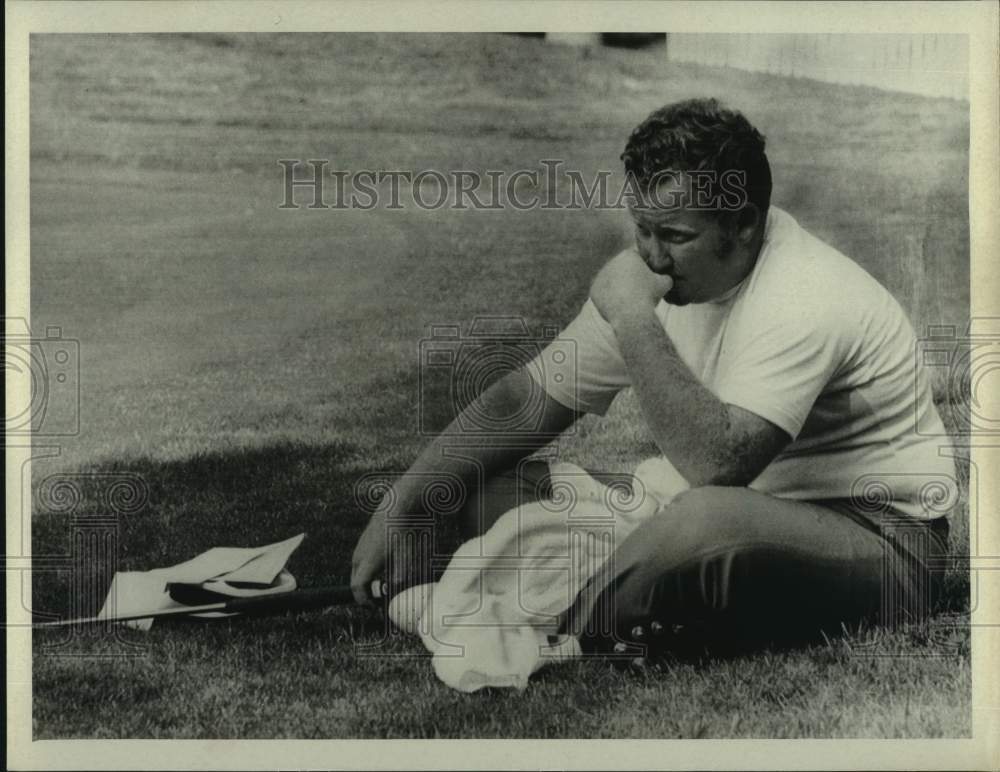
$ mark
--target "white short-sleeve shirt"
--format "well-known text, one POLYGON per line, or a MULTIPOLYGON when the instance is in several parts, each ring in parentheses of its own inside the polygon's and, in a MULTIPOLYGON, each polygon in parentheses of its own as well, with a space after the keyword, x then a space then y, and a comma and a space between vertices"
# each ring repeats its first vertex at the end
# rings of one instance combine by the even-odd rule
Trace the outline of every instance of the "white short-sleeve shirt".
MULTIPOLYGON (((957 496, 953 459, 939 452, 944 434, 925 372, 917 366, 915 334, 903 310, 886 289, 854 262, 807 232, 787 213, 772 206, 768 215, 763 246, 753 270, 741 284, 714 301, 678 307, 661 302, 655 312, 685 364, 720 400, 752 412, 782 428, 793 441, 749 486, 780 497, 815 500, 843 499, 875 510, 888 504, 908 514, 926 519, 942 514, 944 502, 957 496)), ((589 299, 554 346, 572 340, 576 367, 547 370, 543 365, 546 354, 529 371, 551 397, 574 409, 603 415, 630 378, 612 329, 589 299)))

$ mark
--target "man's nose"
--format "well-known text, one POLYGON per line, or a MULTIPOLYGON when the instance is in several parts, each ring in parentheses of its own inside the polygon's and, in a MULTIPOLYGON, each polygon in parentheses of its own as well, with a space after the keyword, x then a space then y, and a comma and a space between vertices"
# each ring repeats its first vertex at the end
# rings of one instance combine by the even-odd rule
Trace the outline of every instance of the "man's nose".
POLYGON ((669 273, 673 266, 673 261, 666 247, 656 239, 651 239, 647 251, 646 261, 649 268, 654 272, 660 274, 669 273))

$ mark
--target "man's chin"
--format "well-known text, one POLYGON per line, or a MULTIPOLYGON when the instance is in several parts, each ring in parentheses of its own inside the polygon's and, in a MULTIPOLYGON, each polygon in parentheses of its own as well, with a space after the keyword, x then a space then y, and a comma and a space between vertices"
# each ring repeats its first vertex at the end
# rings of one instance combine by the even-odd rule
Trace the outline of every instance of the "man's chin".
POLYGON ((663 300, 670 305, 682 306, 687 305, 690 301, 683 293, 679 293, 676 287, 674 287, 663 296, 663 300))

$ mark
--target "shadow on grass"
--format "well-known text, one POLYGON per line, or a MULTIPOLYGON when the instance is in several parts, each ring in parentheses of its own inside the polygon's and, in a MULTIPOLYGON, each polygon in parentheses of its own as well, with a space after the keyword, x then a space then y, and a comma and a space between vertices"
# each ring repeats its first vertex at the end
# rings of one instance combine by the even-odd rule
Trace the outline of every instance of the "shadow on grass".
MULTIPOLYGON (((888 657, 963 652, 931 638, 925 644, 911 633, 885 637, 850 635, 821 647, 765 648, 760 656, 741 658, 746 652, 706 651, 698 644, 655 665, 648 674, 613 674, 586 661, 540 672, 530 695, 494 691, 472 702, 437 685, 421 645, 413 638, 396 637, 367 657, 355 645, 377 645, 385 630, 383 615, 349 607, 319 614, 201 623, 158 624, 150 633, 125 635, 135 656, 124 657, 121 639, 72 640, 65 646, 36 636, 34 668, 36 737, 173 737, 598 736, 602 731, 699 737, 686 728, 663 730, 660 717, 625 711, 642 729, 603 729, 620 713, 622 700, 670 700, 668 693, 680 690, 679 704, 715 689, 723 694, 743 687, 728 674, 740 667, 740 678, 767 685, 769 680, 850 677, 859 654, 870 653, 876 665, 888 657), (810 658, 783 658, 796 650, 812 653, 810 658)), ((40 479, 34 527, 35 555, 69 555, 81 520, 114 523, 117 551, 72 565, 68 571, 34 576, 36 608, 60 614, 78 586, 101 588, 90 600, 96 612, 114 570, 170 565, 217 545, 252 546, 305 532, 309 535, 288 566, 303 586, 337 584, 348 579, 350 554, 368 513, 354 499, 355 483, 370 472, 399 470, 400 456, 372 460, 357 444, 335 443, 319 446, 286 443, 251 449, 202 454, 170 463, 143 459, 105 463, 65 477, 73 482, 77 498, 54 498, 40 479), (111 495, 125 480, 143 481, 137 497, 111 495)), ((779 695, 774 699, 796 700, 808 691, 779 695)), ((720 723, 712 736, 728 736, 720 723)))
POLYGON ((308 536, 287 565, 299 584, 306 587, 346 584, 350 579, 351 552, 371 513, 374 500, 360 496, 359 481, 384 472, 382 479, 391 479, 403 462, 370 466, 356 445, 337 443, 318 447, 288 443, 265 447, 203 454, 178 461, 155 461, 147 458, 104 464, 73 473, 56 473, 40 480, 36 491, 32 541, 37 562, 52 569, 33 573, 33 611, 45 614, 95 614, 100 608, 115 571, 144 570, 176 564, 216 546, 251 547, 276 542, 303 532, 308 536))
MULTIPOLYGON (((159 462, 148 459, 104 464, 78 473, 53 475, 40 481, 33 530, 34 551, 44 565, 61 565, 63 570, 39 571, 33 575, 33 611, 56 616, 96 614, 102 604, 115 570, 146 570, 178 563, 215 546, 251 547, 278 541, 305 531, 307 537, 288 565, 302 587, 344 584, 349 580, 351 551, 369 516, 372 502, 358 498, 358 481, 383 472, 386 480, 402 468, 398 464, 370 466, 356 446, 340 443, 318 447, 291 443, 200 455, 179 461, 159 462), (137 492, 129 498, 120 493, 127 484, 137 492), (59 500, 63 511, 52 511, 52 500, 59 500), (53 495, 59 485, 73 494, 53 495)), ((677 640, 672 654, 686 660, 747 654, 747 647, 736 643, 745 636, 692 630, 677 640)), ((962 565, 946 574, 940 611, 961 615, 969 609, 969 575, 962 565)), ((797 648, 822 642, 816 637, 793 638, 782 641, 754 641, 749 647, 797 648)), ((383 621, 362 613, 357 620, 367 634, 375 632, 370 623, 383 621)), ((438 539, 456 540, 455 529, 439 532, 438 539)))
MULTIPOLYGON (((380 409, 360 416, 354 430, 377 438, 388 449, 376 459, 359 444, 346 442, 312 445, 290 442, 198 454, 182 460, 162 461, 145 457, 112 460, 73 472, 40 477, 34 492, 33 550, 41 565, 52 568, 32 574, 33 612, 60 617, 97 614, 116 571, 149 569, 179 563, 215 546, 251 547, 279 541, 305 531, 307 537, 288 565, 303 588, 348 583, 351 553, 376 501, 361 494, 359 483, 374 476, 391 479, 410 464, 415 450, 401 439, 420 440, 412 409, 419 387, 419 372, 410 369, 370 386, 371 393, 379 394, 380 409)), ((674 654, 685 660, 746 654, 746 646, 731 646, 737 635, 714 636, 716 645, 705 647, 705 637, 698 635, 679 642, 674 654)), ((968 612, 970 583, 966 565, 951 569, 945 577, 942 611, 960 615, 968 612)), ((427 398, 423 429, 432 431, 443 427, 455 413, 444 382, 435 382, 427 398)), ((363 638, 383 625, 382 615, 349 614, 363 638)), ((447 552, 457 544, 457 521, 437 531, 439 552, 447 552)), ((782 641, 780 649, 816 645, 816 637, 782 641)), ((953 555, 965 555, 967 526, 958 542, 953 541, 953 555)), ((968 485, 967 462, 960 465, 960 484, 968 485)), ((965 506, 954 519, 968 518, 965 506)), ((776 643, 754 642, 751 649, 776 643)))
MULTIPOLYGON (((352 551, 378 500, 379 486, 364 483, 390 481, 408 468, 421 441, 413 417, 419 389, 425 390, 424 428, 434 430, 445 426, 454 414, 445 384, 422 384, 417 370, 405 370, 368 383, 364 391, 378 402, 352 416, 351 429, 360 442, 340 441, 320 445, 285 442, 199 453, 180 460, 161 460, 145 457, 111 459, 73 471, 48 474, 37 464, 33 469, 32 541, 36 567, 32 576, 32 609, 36 614, 60 616, 97 614, 116 571, 143 571, 179 563, 215 546, 251 547, 269 544, 305 532, 307 537, 287 565, 302 588, 345 584, 349 582, 352 551), (377 452, 361 444, 361 439, 374 439, 377 452)), ((456 546, 458 523, 445 518, 435 532, 441 550, 456 546)))

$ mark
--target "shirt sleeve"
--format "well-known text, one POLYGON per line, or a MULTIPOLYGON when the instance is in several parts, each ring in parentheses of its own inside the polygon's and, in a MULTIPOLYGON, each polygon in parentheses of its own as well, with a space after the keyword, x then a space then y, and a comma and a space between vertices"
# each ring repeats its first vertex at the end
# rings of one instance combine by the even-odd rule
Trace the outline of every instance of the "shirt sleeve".
POLYGON ((733 349, 718 377, 715 391, 720 400, 752 412, 771 422, 789 434, 793 440, 798 436, 817 398, 836 374, 844 357, 845 347, 848 343, 848 324, 842 315, 799 309, 795 312, 777 315, 763 324, 749 326, 756 331, 741 340, 732 342, 733 349))
POLYGON ((604 415, 619 392, 631 383, 612 328, 588 298, 577 317, 527 366, 527 371, 549 396, 566 406, 577 411, 604 415))

